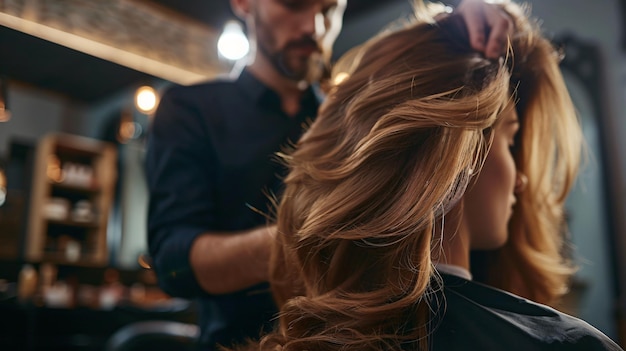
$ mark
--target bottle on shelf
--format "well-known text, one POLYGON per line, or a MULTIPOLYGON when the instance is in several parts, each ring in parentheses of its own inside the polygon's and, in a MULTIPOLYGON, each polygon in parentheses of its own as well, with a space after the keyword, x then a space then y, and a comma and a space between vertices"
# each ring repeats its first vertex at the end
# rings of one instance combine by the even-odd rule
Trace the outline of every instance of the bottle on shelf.
POLYGON ((19 273, 18 280, 18 286, 17 297, 20 302, 30 302, 34 297, 37 291, 37 272, 34 267, 30 264, 24 264, 19 273))

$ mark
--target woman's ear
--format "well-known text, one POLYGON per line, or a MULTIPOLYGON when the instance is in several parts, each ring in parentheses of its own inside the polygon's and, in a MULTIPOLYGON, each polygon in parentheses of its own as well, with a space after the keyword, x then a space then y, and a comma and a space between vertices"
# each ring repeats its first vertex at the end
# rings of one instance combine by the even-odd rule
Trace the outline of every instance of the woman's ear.
POLYGON ((246 18, 249 13, 250 5, 250 0, 230 0, 231 7, 235 15, 241 20, 245 22, 246 18))

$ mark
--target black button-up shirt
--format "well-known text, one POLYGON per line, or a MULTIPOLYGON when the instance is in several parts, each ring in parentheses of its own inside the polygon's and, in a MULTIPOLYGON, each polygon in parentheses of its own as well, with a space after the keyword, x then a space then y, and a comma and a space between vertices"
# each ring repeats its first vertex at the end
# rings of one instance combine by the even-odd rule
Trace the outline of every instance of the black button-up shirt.
POLYGON ((228 344, 233 340, 241 341, 245 337, 258 337, 261 325, 268 322, 276 311, 266 283, 238 293, 215 296, 203 292, 193 275, 189 262, 189 253, 193 240, 201 233, 212 231, 236 231, 248 229, 267 223, 267 219, 255 210, 268 213, 268 194, 280 195, 282 186, 281 177, 286 171, 274 154, 298 140, 306 123, 314 119, 318 106, 318 99, 310 87, 303 96, 300 112, 295 116, 288 116, 282 111, 280 97, 245 70, 237 80, 223 80, 187 87, 172 87, 164 94, 155 117, 149 137, 146 161, 146 171, 150 195, 148 221, 148 244, 160 285, 164 291, 174 296, 200 298, 202 341, 211 344, 218 342, 228 344))

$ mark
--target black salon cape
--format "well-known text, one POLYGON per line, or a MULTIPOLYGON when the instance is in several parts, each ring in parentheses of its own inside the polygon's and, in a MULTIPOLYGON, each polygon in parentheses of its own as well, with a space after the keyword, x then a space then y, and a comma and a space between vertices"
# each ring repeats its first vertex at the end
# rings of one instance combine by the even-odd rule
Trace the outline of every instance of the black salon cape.
POLYGON ((452 275, 442 274, 445 298, 441 299, 441 294, 434 294, 439 296, 439 313, 432 321, 433 334, 431 340, 431 350, 439 351, 468 350, 504 350, 508 351, 555 350, 582 350, 586 351, 603 350, 622 350, 618 345, 600 331, 583 321, 546 306, 529 301, 518 296, 452 275))

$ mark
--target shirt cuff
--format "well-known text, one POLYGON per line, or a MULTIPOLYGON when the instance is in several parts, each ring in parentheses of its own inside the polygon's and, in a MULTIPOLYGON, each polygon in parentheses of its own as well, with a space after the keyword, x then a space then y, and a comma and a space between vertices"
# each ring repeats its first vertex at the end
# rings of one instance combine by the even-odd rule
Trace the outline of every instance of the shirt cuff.
POLYGON ((206 294, 197 282, 190 263, 189 258, 191 246, 198 235, 206 231, 205 229, 193 228, 178 229, 175 233, 170 233, 169 237, 161 242, 160 246, 153 260, 154 267, 158 280, 159 285, 163 291, 172 296, 184 298, 193 298, 206 294))

